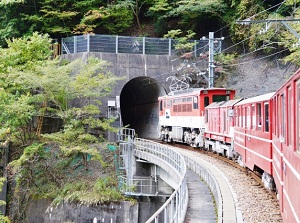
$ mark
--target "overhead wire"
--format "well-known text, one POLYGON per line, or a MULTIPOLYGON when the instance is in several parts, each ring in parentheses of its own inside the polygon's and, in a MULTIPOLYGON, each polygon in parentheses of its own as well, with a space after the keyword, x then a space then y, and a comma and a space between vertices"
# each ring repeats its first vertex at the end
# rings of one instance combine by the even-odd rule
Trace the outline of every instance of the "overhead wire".
MULTIPOLYGON (((289 49, 283 49, 283 50, 276 52, 270 55, 269 55, 259 58, 244 62, 233 64, 227 65, 230 66, 236 66, 245 64, 261 60, 275 55, 286 51, 289 49)), ((246 19, 251 19, 258 15, 270 10, 278 6, 279 6, 276 10, 276 12, 282 7, 287 0, 284 0, 284 1, 277 4, 268 8, 249 17, 246 19)), ((252 34, 252 35, 245 39, 227 48, 222 50, 222 52, 227 51, 232 48, 241 44, 243 44, 248 40, 258 34, 252 34)), ((247 55, 257 52, 257 51, 265 49, 265 46, 263 46, 259 48, 254 50, 254 51, 248 53, 241 56, 241 58, 246 56, 247 55)), ((191 53, 196 53, 202 49, 206 49, 207 46, 208 48, 208 44, 206 45, 190 52, 191 53)), ((173 73, 175 72, 179 72, 176 70, 172 70, 172 71, 158 75, 155 76, 160 76, 173 73)), ((219 32, 229 26, 227 25, 226 25, 215 32, 219 32)), ((172 60, 172 62, 180 59, 184 57, 180 56, 172 60)), ((279 30, 282 26, 279 28, 277 28, 275 34, 274 32, 274 36, 279 30)), ((234 34, 223 37, 225 38, 229 38, 234 34)), ((201 60, 196 62, 197 63, 206 60, 204 59, 201 60)), ((204 51, 205 50, 202 50, 202 54, 204 51)), ((294 13, 296 10, 295 8, 294 13)))
POLYGON ((272 54, 268 55, 255 59, 248 61, 238 63, 234 64, 230 64, 226 66, 235 66, 242 65, 255 62, 256 61, 257 61, 270 57, 275 55, 289 50, 290 49, 285 49, 281 50, 272 54))
MULTIPOLYGON (((238 63, 229 65, 227 66, 233 66, 242 65, 248 63, 254 62, 259 60, 264 59, 269 57, 280 53, 288 50, 289 49, 285 49, 278 52, 276 52, 268 56, 266 56, 256 59, 245 62, 238 63)), ((276 12, 281 8, 286 0, 273 6, 252 16, 247 19, 256 17, 255 16, 264 12, 278 6, 279 4, 279 6, 276 10, 276 12)), ((243 43, 258 34, 254 34, 236 44, 233 45, 223 50, 223 52, 232 48, 242 43, 243 43)), ((250 52, 246 54, 241 55, 240 58, 241 58, 256 52, 260 50, 262 50, 266 48, 266 45, 263 46, 250 52)), ((276 28, 276 30, 270 38, 269 36, 269 39, 277 33, 283 25, 280 25, 282 26, 276 28)), ((273 42, 269 44, 272 44, 276 42, 273 42)))

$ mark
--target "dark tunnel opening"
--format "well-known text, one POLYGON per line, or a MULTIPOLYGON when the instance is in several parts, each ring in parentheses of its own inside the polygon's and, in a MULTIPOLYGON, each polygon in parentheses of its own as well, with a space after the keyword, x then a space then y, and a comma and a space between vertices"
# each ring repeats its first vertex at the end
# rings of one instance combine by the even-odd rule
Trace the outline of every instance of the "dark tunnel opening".
POLYGON ((143 138, 149 138, 153 139, 157 138, 157 129, 159 117, 158 116, 158 97, 167 93, 161 84, 154 79, 147 77, 143 76, 132 79, 128 82, 123 88, 120 95, 120 105, 122 121, 124 126, 135 129, 137 136, 143 138))

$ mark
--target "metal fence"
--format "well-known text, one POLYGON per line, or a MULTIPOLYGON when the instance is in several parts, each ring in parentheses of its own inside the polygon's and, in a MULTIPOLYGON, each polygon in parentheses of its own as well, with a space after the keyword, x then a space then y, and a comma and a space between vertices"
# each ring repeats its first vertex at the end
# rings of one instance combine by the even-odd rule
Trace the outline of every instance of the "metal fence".
POLYGON ((168 200, 145 222, 148 223, 156 222, 173 223, 179 223, 184 222, 187 209, 188 199, 188 189, 186 183, 186 166, 184 158, 180 154, 176 152, 166 145, 164 145, 147 140, 139 138, 135 140, 135 154, 149 154, 149 157, 156 157, 169 166, 169 172, 174 172, 173 174, 177 175, 177 179, 174 179, 178 184, 174 191, 170 196, 168 200))
MULTIPOLYGON (((66 54, 84 52, 97 52, 118 53, 141 54, 164 55, 175 55, 178 53, 175 49, 176 43, 178 43, 178 40, 163 38, 138 37, 124 36, 104 35, 94 34, 89 34, 85 35, 62 38, 62 43, 61 54, 66 54)), ((199 40, 189 40, 186 42, 194 43, 194 47, 193 51, 195 55, 199 54, 201 52, 208 51, 208 39, 201 39, 199 40)))

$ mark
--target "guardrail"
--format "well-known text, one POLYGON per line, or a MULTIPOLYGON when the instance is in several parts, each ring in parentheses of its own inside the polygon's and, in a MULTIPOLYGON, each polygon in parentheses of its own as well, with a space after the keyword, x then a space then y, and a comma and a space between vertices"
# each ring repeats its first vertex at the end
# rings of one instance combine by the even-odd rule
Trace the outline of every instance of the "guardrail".
POLYGON ((122 192, 127 195, 131 195, 138 196, 136 195, 145 196, 150 196, 157 195, 158 193, 158 187, 157 182, 154 178, 150 177, 140 177, 131 179, 127 179, 127 177, 123 176, 118 176, 118 180, 119 186, 122 192))
POLYGON ((137 138, 135 141, 135 155, 140 158, 144 158, 148 157, 155 163, 159 159, 161 165, 165 165, 169 169, 166 169, 172 176, 174 180, 178 182, 177 187, 174 188, 174 192, 170 196, 169 198, 145 223, 158 222, 171 223, 175 222, 176 223, 184 222, 187 209, 188 199, 188 189, 186 183, 186 166, 184 158, 178 153, 174 151, 166 145, 159 144, 148 140, 137 138))
MULTIPOLYGON (((214 198, 216 205, 218 217, 217 222, 219 223, 224 222, 224 203, 222 193, 217 180, 211 171, 196 161, 186 156, 180 154, 173 150, 168 146, 144 139, 139 138, 135 138, 135 134, 134 130, 125 128, 120 131, 119 138, 121 142, 130 142, 134 144, 134 156, 144 159, 157 165, 168 172, 172 178, 176 183, 176 187, 173 186, 174 191, 160 209, 151 216, 145 223, 159 222, 170 223, 177 222, 175 223, 184 222, 187 209, 188 197, 188 190, 185 177, 186 171, 186 167, 190 169, 206 182, 214 198)), ((139 191, 134 191, 136 192, 153 194, 155 191, 155 183, 149 183, 151 179, 139 179, 132 179, 129 181, 125 178, 121 180, 128 193, 130 193, 130 185, 138 185, 139 191)))

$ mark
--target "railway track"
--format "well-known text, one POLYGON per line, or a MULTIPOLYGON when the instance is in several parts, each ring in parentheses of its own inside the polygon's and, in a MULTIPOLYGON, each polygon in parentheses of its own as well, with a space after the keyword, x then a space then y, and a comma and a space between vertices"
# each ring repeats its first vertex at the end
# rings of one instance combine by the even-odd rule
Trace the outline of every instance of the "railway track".
MULTIPOLYGON (((242 166, 233 160, 227 158, 216 153, 214 153, 210 151, 203 150, 199 148, 195 148, 185 144, 181 144, 177 143, 178 144, 172 144, 172 146, 183 149, 193 151, 199 153, 204 154, 208 156, 212 157, 228 164, 235 168, 236 168, 243 172, 248 176, 254 179, 257 183, 263 187, 264 187, 264 185, 262 181, 261 176, 260 174, 252 171, 242 166)), ((275 191, 271 191, 267 189, 265 190, 272 195, 274 199, 277 199, 277 195, 276 195, 275 191)), ((158 140, 156 140, 156 142, 163 143, 165 143, 158 140)))

